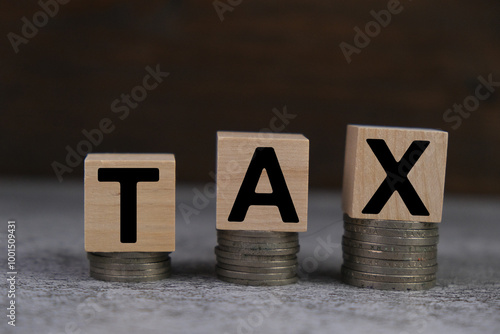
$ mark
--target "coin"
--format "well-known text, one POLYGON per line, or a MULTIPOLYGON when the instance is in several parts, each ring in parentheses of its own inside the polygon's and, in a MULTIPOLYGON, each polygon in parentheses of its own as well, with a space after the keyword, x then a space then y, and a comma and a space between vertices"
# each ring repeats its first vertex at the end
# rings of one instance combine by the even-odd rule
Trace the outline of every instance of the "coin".
POLYGON ((360 241, 348 238, 344 236, 342 239, 342 245, 352 248, 357 248, 367 250, 371 250, 389 252, 393 252, 412 253, 437 251, 437 245, 420 246, 416 246, 408 245, 409 246, 391 245, 383 244, 367 242, 360 241))
POLYGON ((344 214, 344 235, 342 241, 343 257, 344 261, 341 270, 342 279, 345 283, 360 287, 365 287, 386 290, 422 290, 431 288, 436 285, 437 262, 437 244, 439 240, 439 234, 438 225, 434 223, 424 223, 408 221, 396 221, 365 219, 353 219, 344 214))
POLYGON ((88 253, 87 256, 88 259, 93 262, 100 262, 117 264, 118 263, 126 264, 141 263, 148 263, 159 262, 164 261, 170 257, 168 255, 164 255, 155 257, 145 258, 122 258, 99 256, 95 255, 91 253, 88 253))
POLYGON ((222 250, 228 252, 250 255, 274 256, 283 255, 290 255, 295 254, 299 251, 299 247, 284 248, 274 249, 252 249, 233 247, 224 246, 219 244, 218 247, 222 250))
POLYGON ((215 248, 215 254, 222 257, 235 260, 254 261, 259 261, 257 262, 263 261, 290 260, 297 260, 296 253, 285 255, 253 255, 237 253, 230 252, 223 250, 217 245, 215 248))
POLYGON ((438 269, 438 265, 428 266, 429 267, 409 268, 403 268, 383 266, 374 266, 356 263, 344 260, 343 265, 353 270, 362 271, 372 273, 384 274, 391 275, 410 275, 435 274, 438 269))
POLYGON ((284 267, 252 267, 235 265, 231 265, 220 262, 218 262, 216 267, 223 269, 231 271, 247 273, 272 274, 270 273, 291 273, 296 274, 297 270, 297 265, 295 265, 284 267))
POLYGON ((346 214, 344 214, 344 220, 346 223, 372 227, 379 227, 389 229, 415 229, 419 230, 432 229, 438 229, 438 223, 431 223, 411 221, 399 221, 387 220, 365 219, 357 219, 351 218, 346 214))
POLYGON ((118 282, 147 282, 154 281, 169 277, 171 273, 171 264, 169 252, 100 252, 94 253, 90 252, 86 254, 90 264, 90 276, 100 280, 118 282))
POLYGON ((223 263, 231 265, 238 265, 242 266, 259 268, 274 267, 285 267, 294 265, 298 265, 298 261, 297 258, 290 260, 285 260, 279 261, 281 260, 269 261, 251 261, 237 260, 225 258, 220 256, 216 256, 217 262, 219 263, 223 263))
POLYGON ((411 291, 426 290, 432 288, 436 285, 436 280, 426 282, 412 283, 393 283, 372 281, 366 280, 356 279, 351 277, 343 276, 342 279, 344 283, 355 286, 365 288, 369 288, 383 290, 411 291))
POLYGON ((166 260, 166 261, 150 263, 130 263, 126 264, 122 263, 113 263, 95 262, 91 262, 91 266, 104 269, 119 270, 143 270, 163 268, 170 265, 170 260, 166 260))
POLYGON ((245 231, 230 231, 218 230, 217 233, 218 244, 215 248, 217 262, 216 271, 217 277, 222 280, 237 284, 267 286, 291 284, 297 281, 297 274, 298 261, 296 255, 300 249, 298 239, 298 233, 294 232, 245 231))
POLYGON ((437 251, 432 252, 404 253, 393 252, 389 252, 370 250, 366 250, 357 248, 353 248, 342 246, 342 252, 357 256, 379 259, 390 260, 413 261, 429 260, 437 257, 437 251))
POLYGON ((368 227, 352 224, 344 223, 344 229, 351 232, 356 233, 372 235, 377 235, 383 237, 411 238, 423 238, 436 237, 439 233, 439 229, 413 230, 395 229, 391 229, 375 227, 368 227))
POLYGON ((145 276, 163 274, 167 272, 170 272, 170 268, 166 266, 162 268, 153 269, 137 270, 119 270, 104 268, 102 268, 91 266, 90 269, 93 272, 104 275, 123 276, 145 276))
POLYGON ((344 236, 356 240, 377 243, 396 245, 433 245, 437 244, 439 237, 435 236, 436 237, 420 238, 410 238, 388 237, 384 237, 376 235, 362 234, 349 231, 344 231, 344 236))
POLYGON ((393 275, 385 274, 369 273, 350 269, 342 265, 341 271, 342 275, 348 277, 352 277, 356 279, 384 282, 397 283, 410 283, 425 282, 437 279, 435 274, 409 275, 393 275))
POLYGON ((217 275, 218 278, 226 282, 235 284, 253 286, 277 286, 293 284, 298 282, 298 277, 288 278, 289 279, 273 280, 252 280, 240 279, 232 278, 220 275, 217 275))
POLYGON ((256 231, 236 230, 217 230, 218 235, 231 235, 245 237, 277 238, 284 237, 296 236, 299 234, 296 232, 285 232, 263 231, 256 231))
POLYGON ((299 239, 297 234, 292 235, 288 236, 274 237, 247 237, 226 233, 220 233, 220 230, 217 234, 218 239, 224 239, 234 241, 249 242, 254 243, 263 243, 267 242, 276 243, 298 241, 299 239))
POLYGON ((216 266, 216 273, 219 275, 232 278, 251 280, 267 280, 284 279, 291 278, 296 276, 296 272, 276 273, 254 273, 240 272, 224 269, 216 266))
POLYGON ((271 238, 249 237, 239 237, 227 235, 219 235, 217 236, 218 240, 222 240, 234 242, 239 243, 264 244, 273 244, 294 243, 298 243, 298 239, 297 237, 289 238, 271 238))
POLYGON ((363 265, 378 266, 384 267, 401 268, 419 268, 433 266, 437 264, 437 258, 432 259, 428 260, 414 261, 390 260, 367 258, 353 255, 343 252, 343 259, 351 262, 356 263, 363 265))
POLYGON ((268 250, 281 249, 297 247, 299 243, 296 241, 280 243, 267 243, 269 242, 264 243, 258 242, 260 243, 251 243, 236 241, 232 241, 224 239, 218 238, 218 244, 223 246, 243 248, 244 249, 268 250))
POLYGON ((131 258, 135 259, 144 258, 167 257, 168 257, 170 253, 168 252, 94 252, 91 254, 98 256, 104 257, 119 258, 131 258))
POLYGON ((122 276, 104 275, 96 273, 91 271, 90 276, 97 279, 105 281, 120 282, 144 282, 155 281, 163 279, 170 277, 170 273, 166 273, 157 275, 137 276, 122 276))

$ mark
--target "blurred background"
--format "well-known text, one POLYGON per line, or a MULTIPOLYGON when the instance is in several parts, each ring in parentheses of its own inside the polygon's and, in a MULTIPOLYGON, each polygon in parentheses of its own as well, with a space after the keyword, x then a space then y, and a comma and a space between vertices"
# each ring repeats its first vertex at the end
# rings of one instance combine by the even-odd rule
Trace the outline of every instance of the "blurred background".
POLYGON ((402 1, 396 6, 387 1, 305 1, 287 0, 263 1, 235 0, 203 1, 59 0, 25 1, 3 0, 0 4, 0 109, 0 174, 2 178, 44 177, 61 181, 82 179, 83 163, 79 162, 79 150, 85 153, 85 130, 93 135, 92 152, 167 152, 176 154, 179 182, 208 182, 215 167, 216 130, 258 131, 263 129, 304 134, 311 140, 310 180, 313 187, 336 189, 341 187, 346 127, 349 123, 437 128, 449 131, 449 150, 446 185, 448 192, 500 194, 500 2, 491 0, 402 1), (108 130, 100 136, 93 130, 103 126, 108 130), (371 24, 376 15, 383 24, 371 24), (388 7, 394 11, 389 18, 380 13, 389 13, 388 7), (498 82, 485 87, 487 80, 498 82), (461 111, 453 106, 465 104, 461 111), (371 30, 363 37, 367 25, 371 30))

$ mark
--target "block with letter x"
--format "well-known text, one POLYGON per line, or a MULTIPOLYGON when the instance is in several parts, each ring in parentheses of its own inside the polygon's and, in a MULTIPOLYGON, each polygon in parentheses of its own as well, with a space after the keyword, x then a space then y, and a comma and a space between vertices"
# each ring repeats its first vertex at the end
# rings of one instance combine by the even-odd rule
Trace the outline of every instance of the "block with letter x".
POLYGON ((217 159, 217 229, 228 230, 249 230, 295 232, 306 232, 307 226, 309 164, 309 140, 301 134, 252 133, 238 132, 218 132, 217 159))
POLYGON ((175 250, 175 157, 171 154, 89 154, 85 160, 85 248, 87 252, 171 252, 175 250))
POLYGON ((427 129, 349 125, 347 129, 342 200, 343 210, 352 218, 367 219, 404 220, 426 222, 440 222, 442 215, 448 135, 446 131, 427 129))

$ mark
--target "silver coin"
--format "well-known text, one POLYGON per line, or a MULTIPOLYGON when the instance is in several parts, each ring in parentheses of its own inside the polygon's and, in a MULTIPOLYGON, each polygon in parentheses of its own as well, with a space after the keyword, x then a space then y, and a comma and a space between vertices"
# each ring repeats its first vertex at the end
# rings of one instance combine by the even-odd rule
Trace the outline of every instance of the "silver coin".
POLYGON ((218 262, 216 267, 223 269, 231 271, 246 273, 268 274, 277 273, 290 273, 297 274, 297 266, 295 265, 290 266, 286 267, 251 267, 235 265, 231 265, 220 262, 218 262))
POLYGON ((415 230, 392 229, 369 227, 352 224, 344 223, 344 229, 351 232, 372 235, 377 235, 383 237, 411 238, 424 238, 435 237, 439 235, 439 229, 415 230))
POLYGON ((396 245, 417 245, 421 246, 426 245, 435 245, 438 243, 439 237, 417 238, 408 238, 388 237, 384 237, 376 235, 362 234, 349 231, 344 231, 344 236, 349 237, 347 238, 363 241, 377 243, 396 245))
POLYGON ((148 258, 114 258, 94 255, 90 253, 87 253, 87 257, 90 261, 94 262, 113 263, 113 264, 120 263, 127 264, 138 263, 136 264, 143 263, 151 263, 164 261, 170 258, 168 257, 170 256, 163 256, 148 258))
POLYGON ((289 260, 262 261, 249 261, 229 259, 221 256, 216 256, 217 262, 226 264, 231 265, 235 265, 248 267, 261 268, 284 267, 298 265, 298 260, 297 258, 289 260))
POLYGON ((166 273, 157 275, 141 276, 122 276, 104 275, 93 272, 90 272, 90 276, 96 279, 104 281, 117 282, 148 282, 161 280, 170 277, 170 273, 166 273))
POLYGON ((288 237, 293 236, 298 236, 298 232, 285 232, 263 231, 258 231, 236 230, 217 230, 217 233, 221 235, 239 236, 244 237, 270 238, 288 237))
POLYGON ((234 241, 254 243, 268 243, 266 242, 277 243, 286 242, 299 241, 298 235, 285 236, 279 237, 246 237, 224 233, 217 233, 217 237, 220 239, 224 239, 234 241))
POLYGON ((344 252, 352 255, 370 258, 388 260, 414 261, 428 260, 433 259, 437 257, 437 251, 431 252, 408 253, 388 252, 381 251, 367 250, 342 246, 343 253, 344 252))
POLYGON ((356 279, 385 282, 396 283, 411 283, 424 282, 431 281, 436 279, 436 274, 414 275, 393 275, 385 274, 369 273, 350 269, 342 265, 341 269, 341 273, 343 276, 352 277, 356 279))
POLYGON ((362 257, 349 254, 344 252, 343 257, 344 260, 363 265, 378 266, 384 267, 401 268, 419 268, 433 266, 437 264, 437 258, 432 259, 428 260, 416 261, 391 260, 378 259, 362 257))
POLYGON ((241 237, 225 235, 218 235, 217 238, 219 240, 224 240, 228 241, 241 243, 260 244, 273 244, 294 243, 298 243, 299 241, 298 237, 287 238, 272 238, 250 237, 241 237))
POLYGON ((252 273, 240 272, 224 269, 216 266, 216 274, 222 276, 239 279, 252 280, 269 280, 284 279, 291 278, 296 276, 296 272, 276 273, 252 273))
POLYGON ((381 282, 365 280, 356 279, 351 277, 343 276, 342 281, 347 284, 363 288, 368 288, 382 290, 410 291, 414 291, 427 290, 433 288, 436 284, 436 280, 426 282, 412 283, 395 283, 381 282))
POLYGON ((382 274, 393 275, 418 275, 433 274, 437 273, 438 267, 437 265, 427 267, 413 268, 399 268, 376 266, 365 265, 344 260, 343 265, 344 266, 353 270, 365 272, 382 274))
POLYGON ((297 247, 298 243, 297 241, 282 243, 249 243, 236 241, 232 241, 224 239, 218 238, 218 244, 224 246, 239 248, 249 249, 256 250, 266 250, 283 249, 297 247))
POLYGON ((274 256, 298 254, 300 247, 283 248, 275 249, 252 249, 233 247, 224 246, 219 244, 218 247, 223 251, 249 255, 274 256))
POLYGON ((98 274, 106 275, 119 276, 143 276, 163 274, 171 271, 169 266, 162 268, 153 269, 139 270, 119 270, 109 269, 90 266, 90 271, 94 272, 98 274))
POLYGON ((168 252, 92 252, 91 254, 98 256, 104 257, 117 258, 134 258, 132 259, 145 258, 166 257, 171 253, 168 252))
POLYGON ((239 279, 227 277, 225 276, 217 275, 218 278, 223 281, 230 283, 242 285, 253 286, 279 286, 293 284, 298 282, 298 277, 288 278, 289 279, 273 280, 253 280, 239 279))
POLYGON ((90 262, 90 266, 104 269, 115 270, 138 270, 157 269, 166 267, 171 265, 169 260, 165 261, 152 263, 144 263, 140 264, 136 263, 114 263, 94 262, 90 262))
POLYGON ((371 227, 377 227, 389 229, 414 229, 418 230, 433 229, 437 229, 440 223, 430 223, 410 221, 398 221, 388 220, 366 219, 357 219, 351 218, 346 214, 344 214, 344 222, 351 224, 354 224, 371 227))
POLYGON ((222 257, 235 260, 254 261, 264 261, 262 262, 271 261, 297 260, 296 253, 285 255, 254 255, 238 253, 234 252, 230 252, 223 250, 217 245, 215 248, 215 254, 222 257))
POLYGON ((375 243, 360 241, 348 238, 344 236, 342 239, 342 245, 346 246, 350 248, 357 248, 367 250, 389 252, 416 253, 421 252, 433 252, 437 251, 437 245, 421 246, 412 246, 390 245, 375 243))

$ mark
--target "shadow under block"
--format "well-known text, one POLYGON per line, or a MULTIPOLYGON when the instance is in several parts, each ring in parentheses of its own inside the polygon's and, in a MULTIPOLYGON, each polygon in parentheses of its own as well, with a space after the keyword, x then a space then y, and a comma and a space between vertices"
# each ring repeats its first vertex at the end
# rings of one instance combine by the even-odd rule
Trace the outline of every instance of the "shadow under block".
MULTIPOLYGON (((175 250, 175 159, 173 154, 89 154, 85 160, 85 174, 84 178, 85 196, 85 251, 90 252, 171 252, 175 250), (121 208, 121 194, 125 188, 121 182, 108 182, 98 181, 106 175, 98 171, 117 171, 109 168, 124 170, 128 173, 133 169, 147 170, 155 172, 156 181, 147 180, 136 182, 136 242, 121 242, 121 210, 133 208, 133 204, 127 203, 127 207, 121 208)), ((148 178, 142 175, 136 179, 143 180, 148 178)), ((126 217, 133 218, 134 214, 126 217)))
POLYGON ((247 230, 297 232, 307 231, 308 195, 309 165, 309 140, 301 134, 252 133, 234 132, 218 132, 217 159, 217 229, 228 230, 247 230), (241 203, 248 203, 242 206, 247 209, 246 214, 241 215, 241 203), (275 205, 275 201, 281 201, 279 205, 275 205), (266 200, 270 200, 273 204, 269 204, 266 200), (246 196, 250 193, 255 195, 246 196))
POLYGON ((352 218, 367 219, 400 220, 427 222, 441 222, 442 215, 447 149, 448 133, 444 131, 428 129, 366 126, 356 125, 348 125, 347 131, 342 199, 343 211, 352 218))

